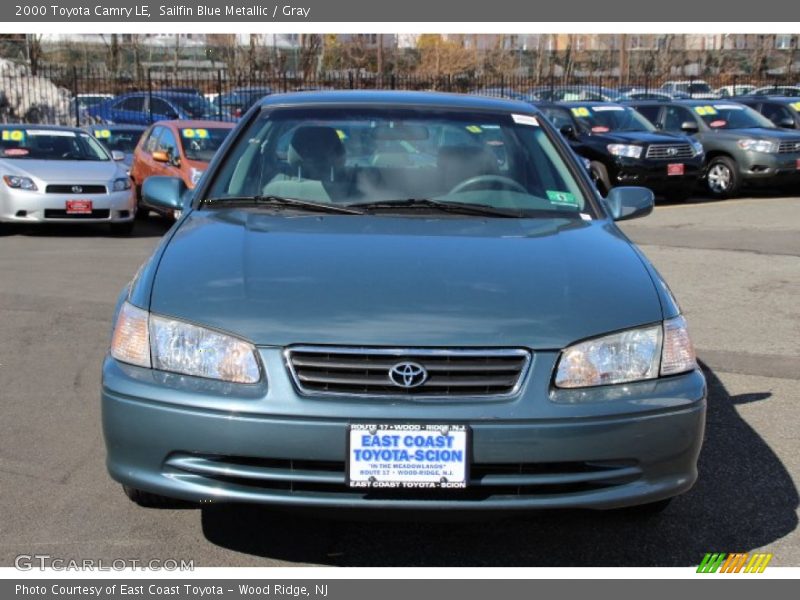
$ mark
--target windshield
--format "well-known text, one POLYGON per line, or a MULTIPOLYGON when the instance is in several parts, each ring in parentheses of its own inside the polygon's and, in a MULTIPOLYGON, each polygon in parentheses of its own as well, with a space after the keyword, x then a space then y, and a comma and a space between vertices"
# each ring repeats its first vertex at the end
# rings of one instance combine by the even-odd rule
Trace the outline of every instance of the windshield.
POLYGON ((203 97, 195 95, 187 95, 185 96, 174 96, 169 98, 170 101, 179 106, 182 111, 190 118, 200 118, 212 114, 214 110, 213 106, 203 97))
POLYGON ((36 128, 27 129, 15 128, 1 128, 0 133, 0 156, 5 159, 72 160, 97 161, 109 161, 109 156, 102 146, 88 134, 83 132, 77 133, 73 131, 36 128))
POLYGON ((93 130, 94 137, 98 140, 110 151, 119 151, 128 154, 132 154, 141 136, 145 129, 124 129, 105 128, 93 130))
POLYGON ((441 109, 280 108, 263 112, 240 137, 205 196, 209 198, 276 196, 344 206, 398 200, 418 199, 463 203, 514 211, 519 217, 545 210, 576 216, 583 211, 593 214, 575 178, 535 116, 484 112, 464 113, 441 109))
POLYGON ((210 162, 217 150, 226 138, 231 129, 229 128, 183 128, 180 131, 183 144, 184 154, 190 160, 206 162, 210 162))
POLYGON ((743 105, 733 104, 715 104, 713 105, 694 106, 694 111, 701 116, 704 122, 712 129, 738 129, 759 127, 762 128, 775 128, 775 126, 771 121, 754 110, 743 105))
POLYGON ((613 131, 655 131, 655 127, 639 113, 632 108, 608 104, 610 105, 592 105, 572 107, 570 110, 582 129, 594 133, 603 133, 613 131))

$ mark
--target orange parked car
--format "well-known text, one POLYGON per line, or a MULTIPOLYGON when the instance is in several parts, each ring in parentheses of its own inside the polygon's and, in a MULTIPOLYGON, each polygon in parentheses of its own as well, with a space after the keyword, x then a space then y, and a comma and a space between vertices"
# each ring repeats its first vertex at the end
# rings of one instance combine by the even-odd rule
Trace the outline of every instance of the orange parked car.
MULTIPOLYGON (((148 128, 142 136, 135 150, 130 175, 137 195, 137 217, 146 218, 151 210, 159 210, 155 207, 146 205, 142 199, 141 188, 146 178, 153 175, 161 175, 181 177, 189 189, 194 188, 214 155, 235 124, 228 122, 197 120, 174 120, 156 122, 148 128)), ((177 218, 179 214, 166 215, 177 218)))

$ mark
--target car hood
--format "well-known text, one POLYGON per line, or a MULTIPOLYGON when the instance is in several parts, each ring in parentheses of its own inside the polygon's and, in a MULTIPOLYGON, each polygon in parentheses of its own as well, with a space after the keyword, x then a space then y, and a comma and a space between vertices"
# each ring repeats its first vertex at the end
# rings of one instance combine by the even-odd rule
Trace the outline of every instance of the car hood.
POLYGON ((756 127, 754 128, 728 129, 718 129, 705 132, 706 135, 714 136, 722 140, 737 140, 745 138, 749 138, 769 140, 779 139, 798 139, 798 135, 796 132, 789 130, 756 127))
POLYGON ((681 142, 688 143, 686 136, 668 134, 659 132, 633 131, 628 132, 618 131, 612 131, 600 134, 593 134, 592 137, 600 139, 609 143, 655 144, 656 143, 677 143, 681 142))
POLYGON ((126 177, 125 172, 121 170, 115 161, 85 161, 53 160, 11 159, 5 159, 0 161, 7 174, 31 177, 47 183, 74 183, 78 184, 99 183, 105 184, 116 177, 126 177))
POLYGON ((153 281, 151 311, 227 331, 259 344, 282 346, 297 343, 422 346, 499 346, 559 348, 577 340, 662 319, 662 311, 653 281, 637 252, 610 222, 557 219, 481 219, 319 215, 290 217, 245 210, 192 211, 165 248, 153 281))

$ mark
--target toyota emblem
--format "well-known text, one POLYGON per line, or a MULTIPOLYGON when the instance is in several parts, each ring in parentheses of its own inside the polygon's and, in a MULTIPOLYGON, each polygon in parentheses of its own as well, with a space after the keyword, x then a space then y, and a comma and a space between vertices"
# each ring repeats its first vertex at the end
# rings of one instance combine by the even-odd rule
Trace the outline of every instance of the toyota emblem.
POLYGON ((678 151, 678 149, 674 147, 670 147, 668 148, 667 148, 666 152, 669 156, 673 156, 677 155, 678 151))
POLYGON ((399 387, 408 389, 417 387, 423 384, 428 379, 428 374, 425 368, 420 364, 413 362, 401 362, 393 366, 389 371, 389 377, 393 384, 399 387))
POLYGON ((74 193, 78 194, 83 192, 83 188, 81 186, 75 185, 71 187, 71 191, 74 193))

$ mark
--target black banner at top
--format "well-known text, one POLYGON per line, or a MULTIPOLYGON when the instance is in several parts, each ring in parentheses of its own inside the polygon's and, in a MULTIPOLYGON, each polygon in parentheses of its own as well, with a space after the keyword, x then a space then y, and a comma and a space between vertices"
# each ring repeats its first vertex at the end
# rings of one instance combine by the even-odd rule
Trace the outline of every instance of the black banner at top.
POLYGON ((779 14, 781 23, 800 21, 800 10, 784 0, 761 0, 757 3, 700 3, 689 0, 671 0, 667 2, 635 0, 574 0, 567 2, 504 0, 405 0, 401 3, 376 0, 294 0, 277 2, 273 0, 178 0, 171 2, 154 2, 146 0, 12 0, 0 4, 0 22, 240 22, 263 23, 338 22, 443 22, 454 23, 531 22, 734 22, 746 23, 774 21, 779 14))

